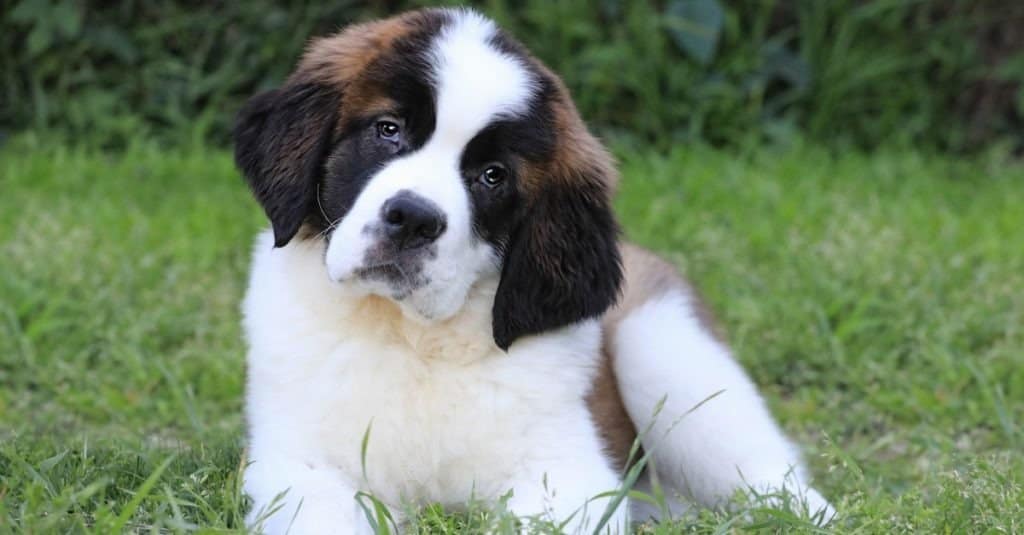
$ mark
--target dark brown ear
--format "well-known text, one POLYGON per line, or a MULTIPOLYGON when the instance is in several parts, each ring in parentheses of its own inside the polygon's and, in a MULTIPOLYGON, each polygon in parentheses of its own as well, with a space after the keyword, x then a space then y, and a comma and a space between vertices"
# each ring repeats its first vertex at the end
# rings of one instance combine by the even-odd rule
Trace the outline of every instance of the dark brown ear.
POLYGON ((256 198, 262 205, 273 226, 276 248, 285 245, 293 238, 309 215, 315 213, 316 187, 320 180, 340 105, 340 94, 338 90, 323 83, 293 82, 281 88, 258 94, 249 100, 238 114, 233 132, 236 165, 240 168, 256 198))
POLYGON ((608 179, 599 166, 591 170, 575 171, 573 176, 551 181, 535 196, 511 237, 493 307, 493 334, 496 345, 505 350, 518 338, 550 330, 603 314, 617 299, 622 278, 622 269, 617 242, 618 228, 609 204, 608 179))

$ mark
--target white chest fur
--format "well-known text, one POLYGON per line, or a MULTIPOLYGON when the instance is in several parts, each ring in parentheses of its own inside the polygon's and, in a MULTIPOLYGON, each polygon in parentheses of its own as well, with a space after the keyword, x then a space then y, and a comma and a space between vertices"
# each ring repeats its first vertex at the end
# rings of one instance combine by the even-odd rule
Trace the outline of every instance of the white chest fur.
POLYGON ((246 334, 249 340, 247 410, 250 432, 250 457, 254 460, 287 458, 336 475, 354 489, 368 490, 387 502, 437 502, 453 505, 475 498, 491 499, 505 493, 526 468, 582 450, 591 451, 601 469, 600 447, 583 399, 590 386, 599 353, 599 328, 593 320, 515 343, 507 354, 493 345, 489 314, 496 283, 480 284, 459 314, 441 325, 419 325, 405 318, 395 305, 380 298, 352 295, 328 282, 322 262, 322 245, 297 242, 275 251, 267 234, 258 241, 250 287, 244 306, 246 334), (361 442, 369 432, 364 460, 361 442))

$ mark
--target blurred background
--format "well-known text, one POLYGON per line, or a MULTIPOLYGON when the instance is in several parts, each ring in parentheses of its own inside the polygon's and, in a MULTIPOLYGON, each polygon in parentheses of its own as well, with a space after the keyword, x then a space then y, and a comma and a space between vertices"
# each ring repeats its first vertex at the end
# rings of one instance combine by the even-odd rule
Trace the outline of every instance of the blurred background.
MULTIPOLYGON (((1024 140, 1024 2, 996 0, 667 0, 653 3, 621 0, 493 0, 473 3, 495 18, 566 79, 585 117, 604 135, 626 135, 661 146, 696 140, 717 144, 788 141, 794 135, 867 149, 894 142, 951 151, 973 151, 992 143, 1006 143, 1019 150, 1024 140)), ((0 67, 5 81, 0 89, 0 131, 7 135, 28 129, 96 147, 118 147, 142 135, 173 143, 202 140, 224 146, 233 114, 248 95, 279 83, 292 67, 309 36, 330 33, 345 24, 427 4, 415 1, 223 2, 5 0, 0 27, 0 67)))

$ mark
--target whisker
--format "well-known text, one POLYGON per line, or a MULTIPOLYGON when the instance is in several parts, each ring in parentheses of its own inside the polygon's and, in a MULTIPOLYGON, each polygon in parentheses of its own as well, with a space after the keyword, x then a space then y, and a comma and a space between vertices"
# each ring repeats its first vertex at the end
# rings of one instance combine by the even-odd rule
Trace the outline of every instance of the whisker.
POLYGON ((327 227, 318 234, 317 237, 325 237, 327 233, 335 229, 337 225, 344 216, 340 216, 332 221, 330 219, 322 205, 320 194, 320 183, 317 183, 316 190, 316 199, 319 210, 324 219, 328 223, 327 227))
POLYGON ((318 182, 316 186, 316 196, 317 204, 321 214, 325 221, 330 221, 330 219, 321 203, 320 190, 320 183, 318 182))
POLYGON ((327 233, 335 229, 343 217, 339 216, 338 218, 331 222, 329 222, 328 226, 319 233, 318 233, 317 237, 326 237, 327 233))

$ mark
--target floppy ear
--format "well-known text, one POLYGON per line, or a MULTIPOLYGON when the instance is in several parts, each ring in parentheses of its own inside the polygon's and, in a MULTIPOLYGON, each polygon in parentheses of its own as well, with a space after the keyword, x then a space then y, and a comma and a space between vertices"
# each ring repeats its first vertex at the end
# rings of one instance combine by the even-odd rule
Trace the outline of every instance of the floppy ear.
POLYGON ((315 206, 316 188, 322 174, 340 103, 339 90, 324 84, 308 82, 293 82, 283 87, 256 95, 247 102, 237 116, 233 133, 236 165, 240 168, 257 200, 261 203, 273 227, 276 248, 286 245, 298 231, 315 206))
POLYGON ((582 171, 566 180, 552 181, 536 195, 511 237, 493 307, 493 334, 496 345, 505 350, 519 337, 535 334, 567 325, 603 314, 617 299, 622 278, 622 270, 617 241, 618 229, 608 200, 607 179, 601 169, 582 171))

